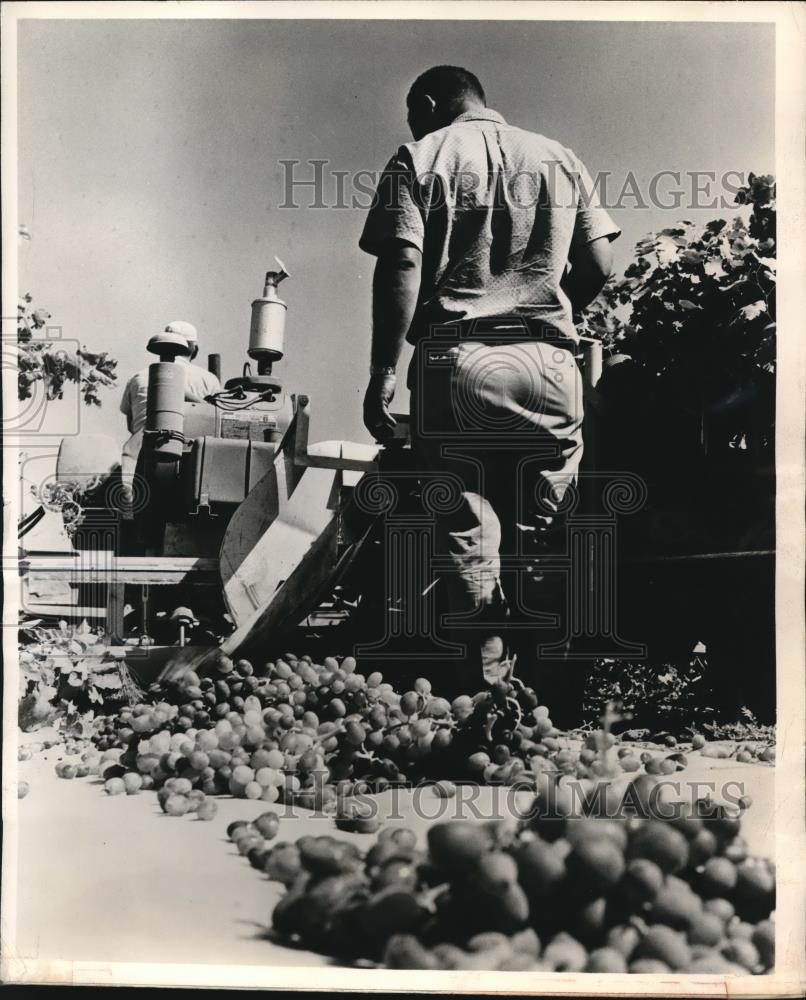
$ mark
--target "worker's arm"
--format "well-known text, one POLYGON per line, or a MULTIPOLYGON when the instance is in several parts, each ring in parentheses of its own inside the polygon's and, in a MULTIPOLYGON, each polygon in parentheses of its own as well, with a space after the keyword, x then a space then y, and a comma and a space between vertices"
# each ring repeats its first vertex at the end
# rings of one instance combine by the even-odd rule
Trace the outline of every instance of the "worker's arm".
MULTIPOLYGON (((397 364, 406 336, 413 320, 419 296, 421 276, 421 252, 414 246, 399 240, 389 240, 380 251, 374 272, 373 287, 373 325, 371 362, 374 367, 394 368, 397 364)), ((389 411, 396 387, 396 374, 371 374, 364 400, 364 423, 371 434, 381 441, 391 437, 395 423, 389 411)))
POLYGON ((569 257, 571 268, 563 279, 562 286, 570 301, 575 312, 582 310, 599 294, 612 272, 613 254, 609 236, 603 236, 589 242, 573 245, 569 257))
POLYGON ((188 365, 186 370, 185 401, 195 403, 205 403, 209 397, 221 391, 220 381, 215 374, 197 366, 188 365))
POLYGON ((130 434, 133 434, 132 415, 132 410, 130 396, 129 385, 128 383, 124 390, 119 408, 121 413, 126 417, 127 427, 130 434))

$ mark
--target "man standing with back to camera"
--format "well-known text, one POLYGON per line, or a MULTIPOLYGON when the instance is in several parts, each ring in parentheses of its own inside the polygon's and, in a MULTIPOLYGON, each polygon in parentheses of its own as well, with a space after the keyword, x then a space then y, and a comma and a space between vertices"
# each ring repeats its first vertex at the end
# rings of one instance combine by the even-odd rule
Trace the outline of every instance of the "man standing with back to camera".
POLYGON ((407 379, 411 394, 412 441, 420 472, 459 483, 456 508, 438 516, 438 554, 450 558, 450 616, 469 652, 469 662, 438 686, 455 692, 475 690, 480 671, 491 681, 509 672, 514 641, 524 633, 504 627, 508 615, 524 617, 517 574, 507 570, 507 557, 522 553, 522 529, 549 523, 560 508, 564 492, 575 480, 582 453, 582 385, 574 354, 578 340, 572 316, 596 297, 612 270, 611 242, 620 232, 595 197, 588 172, 573 152, 557 142, 511 125, 488 106, 479 79, 460 67, 437 66, 420 75, 407 94, 408 123, 415 141, 401 146, 384 169, 359 245, 377 258, 373 283, 373 324, 370 378, 364 401, 364 424, 382 443, 393 435, 394 420, 389 411, 396 387, 396 367, 405 339, 416 346, 407 379))

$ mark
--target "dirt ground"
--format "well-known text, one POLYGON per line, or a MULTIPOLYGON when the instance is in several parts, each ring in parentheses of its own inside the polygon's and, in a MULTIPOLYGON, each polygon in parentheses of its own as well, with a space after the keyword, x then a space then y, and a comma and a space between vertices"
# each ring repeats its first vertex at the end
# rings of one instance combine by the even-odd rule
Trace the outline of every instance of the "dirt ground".
MULTIPOLYGON (((19 959, 280 966, 322 966, 329 963, 326 957, 277 945, 265 936, 273 907, 284 889, 254 870, 226 838, 226 827, 233 819, 253 819, 269 807, 282 815, 278 840, 291 841, 304 834, 332 834, 370 846, 376 836, 339 833, 332 819, 299 810, 296 818, 284 816, 282 808, 260 802, 218 797, 219 814, 209 823, 192 816, 169 817, 162 812, 153 792, 108 798, 97 778, 62 780, 53 771, 63 749, 55 747, 19 764, 19 779, 29 782, 30 793, 19 802, 19 838, 16 931, 13 949, 19 959)), ((525 802, 503 787, 463 787, 453 800, 440 800, 427 788, 375 796, 384 823, 409 826, 423 839, 430 822, 459 815, 484 819, 506 816, 525 802)), ((752 854, 773 856, 773 767, 704 757, 692 751, 687 770, 674 777, 686 782, 739 782, 752 802, 741 827, 752 854)), ((47 737, 40 733, 20 736, 22 746, 47 737)), ((5 930, 3 943, 12 951, 12 940, 5 930)))

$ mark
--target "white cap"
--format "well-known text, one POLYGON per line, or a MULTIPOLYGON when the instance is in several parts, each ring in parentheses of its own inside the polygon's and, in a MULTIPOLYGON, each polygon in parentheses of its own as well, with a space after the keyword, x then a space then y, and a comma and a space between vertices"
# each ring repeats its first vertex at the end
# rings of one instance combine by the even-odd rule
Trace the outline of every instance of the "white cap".
POLYGON ((165 332, 177 334, 182 337, 191 345, 197 343, 198 337, 196 327, 191 323, 184 321, 171 321, 165 328, 165 332))

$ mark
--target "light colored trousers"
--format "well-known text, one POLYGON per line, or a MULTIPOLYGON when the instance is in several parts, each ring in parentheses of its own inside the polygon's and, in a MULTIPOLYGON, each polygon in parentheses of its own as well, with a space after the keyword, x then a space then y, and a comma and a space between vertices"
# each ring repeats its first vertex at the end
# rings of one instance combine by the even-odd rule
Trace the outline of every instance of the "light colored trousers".
POLYGON ((549 526, 561 507, 568 487, 575 482, 582 454, 583 386, 580 372, 570 349, 544 341, 493 344, 465 341, 441 351, 425 341, 417 347, 411 370, 413 447, 424 484, 445 477, 458 495, 452 509, 436 512, 439 554, 447 556, 453 568, 450 583, 450 604, 454 625, 461 619, 479 624, 507 598, 512 603, 506 557, 523 555, 524 537, 549 526), (505 571, 502 585, 502 555, 505 571))

